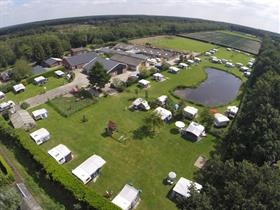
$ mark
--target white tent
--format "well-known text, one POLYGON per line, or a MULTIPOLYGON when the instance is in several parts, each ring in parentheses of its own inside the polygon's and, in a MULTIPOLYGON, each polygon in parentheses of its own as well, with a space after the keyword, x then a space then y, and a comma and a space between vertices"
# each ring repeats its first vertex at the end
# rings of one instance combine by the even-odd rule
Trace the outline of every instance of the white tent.
POLYGON ((150 110, 150 107, 147 101, 141 98, 138 98, 134 100, 132 104, 133 108, 136 109, 150 110))
POLYGON ((155 73, 154 75, 153 73, 153 79, 157 81, 162 81, 164 79, 164 75, 163 75, 159 73, 155 73))
POLYGON ((36 84, 42 84, 46 82, 47 80, 48 79, 43 76, 41 76, 34 78, 35 85, 36 84))
POLYGON ((93 179, 97 178, 97 177, 99 174, 100 170, 104 165, 106 162, 103 158, 97 155, 93 155, 90 157, 72 171, 73 174, 78 178, 85 184, 86 184, 93 179))
POLYGON ((143 79, 142 79, 138 81, 139 86, 144 87, 142 88, 146 88, 149 87, 150 83, 150 81, 143 79))
POLYGON ((39 129, 35 131, 30 134, 31 137, 36 143, 37 144, 39 145, 49 140, 51 136, 50 135, 50 134, 47 129, 43 128, 39 129))
POLYGON ((65 145, 61 144, 60 144, 48 151, 48 154, 54 158, 59 164, 62 164, 66 162, 71 160, 72 156, 71 152, 65 145))
POLYGON ((112 201, 112 203, 113 203, 119 207, 123 210, 130 210, 134 208, 136 206, 140 199, 140 191, 132 186, 126 184, 121 191, 112 201))
POLYGON ((158 114, 163 121, 167 121, 171 120, 172 116, 172 113, 168 110, 161 107, 158 107, 153 111, 158 114))
POLYGON ((187 59, 187 63, 190 64, 194 64, 194 60, 189 59, 188 61, 187 59))
POLYGON ((171 73, 175 73, 175 74, 179 72, 180 70, 180 69, 174 66, 170 66, 172 67, 169 67, 169 72, 171 73))
POLYGON ((195 118, 196 114, 197 116, 198 110, 198 109, 194 107, 190 106, 186 106, 183 111, 183 115, 188 118, 191 119, 195 118))
POLYGON ((43 109, 36 110, 32 112, 32 115, 35 120, 44 119, 46 119, 48 116, 48 112, 45 108, 41 108, 43 109))
POLYGON ((9 102, 4 102, 0 104, 0 112, 6 110, 7 110, 15 106, 15 103, 12 101, 7 101, 9 102))
POLYGON ((214 125, 217 127, 221 127, 226 126, 229 122, 230 121, 229 118, 222 114, 218 113, 217 113, 215 114, 214 115, 214 125))
POLYGON ((179 67, 182 68, 187 68, 188 66, 188 64, 184 63, 179 63, 179 67))
POLYGON ((168 98, 166 95, 163 95, 157 98, 158 102, 162 105, 166 105, 165 104, 168 98))
POLYGON ((245 72, 249 70, 249 68, 245 66, 243 66, 239 69, 243 72, 245 72))
POLYGON ((201 62, 201 59, 197 57, 195 57, 194 60, 196 62, 201 62))
POLYGON ((205 52, 205 56, 210 56, 212 54, 209 52, 205 52))
POLYGON ((245 71, 244 74, 244 76, 249 77, 251 76, 251 72, 247 71, 245 71))
POLYGON ((5 92, 4 94, 1 90, 0 93, 0 99, 4 98, 5 96, 5 92))
POLYGON ((57 77, 63 77, 65 74, 63 71, 59 70, 58 70, 54 72, 57 77))
POLYGON ((14 92, 17 93, 22 92, 20 91, 25 91, 25 86, 24 85, 20 83, 21 84, 14 85, 13 88, 14 92))
POLYGON ((205 135, 205 128, 204 126, 192 121, 187 128, 182 130, 181 133, 181 135, 196 141, 201 139, 201 137, 205 135))
POLYGON ((174 187, 172 191, 172 195, 174 196, 178 196, 178 195, 186 198, 190 197, 190 190, 192 186, 193 186, 196 191, 198 192, 202 189, 202 185, 199 184, 195 182, 189 180, 183 177, 181 177, 178 181, 174 187))
POLYGON ((236 115, 239 109, 237 106, 229 106, 228 105, 227 110, 226 112, 229 117, 234 118, 236 115))
POLYGON ((226 62, 225 66, 226 64, 226 68, 227 67, 233 68, 234 66, 234 64, 230 62, 226 62))

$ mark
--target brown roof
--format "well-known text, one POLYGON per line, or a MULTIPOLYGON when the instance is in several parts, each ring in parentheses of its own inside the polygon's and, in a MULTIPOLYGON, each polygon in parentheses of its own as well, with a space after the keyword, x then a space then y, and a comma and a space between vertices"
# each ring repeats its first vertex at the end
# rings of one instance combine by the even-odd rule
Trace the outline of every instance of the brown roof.
POLYGON ((134 66, 136 67, 142 63, 143 63, 143 59, 141 59, 129 56, 130 55, 124 55, 116 54, 112 56, 111 59, 112 60, 122 63, 126 64, 130 66, 134 66))

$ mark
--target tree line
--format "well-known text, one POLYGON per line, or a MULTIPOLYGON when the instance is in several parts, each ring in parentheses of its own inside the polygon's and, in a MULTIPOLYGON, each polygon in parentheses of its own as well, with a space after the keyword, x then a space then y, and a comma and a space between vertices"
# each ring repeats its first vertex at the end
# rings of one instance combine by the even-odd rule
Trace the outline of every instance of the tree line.
POLYGON ((218 145, 210 160, 206 164, 203 169, 196 174, 197 181, 204 186, 200 194, 192 190, 192 196, 179 202, 181 209, 196 210, 200 209, 213 210, 237 209, 260 210, 273 210, 280 209, 280 170, 276 163, 280 158, 280 52, 280 47, 279 43, 266 39, 263 43, 260 53, 254 66, 253 76, 249 82, 247 91, 237 118, 230 129, 229 133, 218 145))

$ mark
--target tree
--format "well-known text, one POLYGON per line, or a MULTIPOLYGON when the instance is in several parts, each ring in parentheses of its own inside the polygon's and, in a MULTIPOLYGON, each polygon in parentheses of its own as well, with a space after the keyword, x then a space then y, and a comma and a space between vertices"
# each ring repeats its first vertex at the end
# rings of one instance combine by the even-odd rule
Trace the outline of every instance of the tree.
POLYGON ((209 109, 207 108, 206 108, 201 112, 200 116, 201 118, 201 122, 205 127, 206 131, 210 131, 211 127, 213 126, 214 118, 209 109))
POLYGON ((97 62, 96 62, 92 69, 89 71, 89 75, 88 77, 90 84, 94 87, 100 88, 104 88, 106 84, 110 81, 111 77, 111 75, 107 73, 106 69, 105 69, 101 63, 97 62))
POLYGON ((41 44, 37 43, 36 43, 33 48, 33 59, 38 63, 42 63, 44 61, 45 57, 44 49, 43 48, 41 44))
POLYGON ((152 112, 144 121, 147 126, 152 129, 153 134, 154 133, 156 132, 156 128, 160 128, 163 124, 163 122, 159 114, 155 112, 152 112))
POLYGON ((18 208, 20 204, 21 200, 21 199, 19 195, 15 189, 8 186, 2 187, 4 186, 0 187, 0 209, 11 210, 19 209, 18 208))
POLYGON ((32 75, 32 68, 26 60, 22 59, 18 60, 17 60, 15 64, 14 71, 14 76, 15 80, 20 81, 20 80, 32 75))

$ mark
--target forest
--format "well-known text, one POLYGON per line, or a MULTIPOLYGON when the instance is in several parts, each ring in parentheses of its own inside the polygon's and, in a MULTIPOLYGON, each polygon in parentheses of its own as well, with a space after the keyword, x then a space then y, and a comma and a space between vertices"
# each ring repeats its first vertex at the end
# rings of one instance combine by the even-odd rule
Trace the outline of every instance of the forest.
POLYGON ((277 162, 280 158, 280 70, 280 44, 265 38, 254 68, 254 72, 253 76, 249 82, 246 95, 245 94, 240 112, 229 132, 223 140, 218 145, 210 160, 206 164, 202 171, 197 173, 197 179, 204 187, 201 193, 193 192, 191 197, 181 203, 183 209, 213 209, 217 210, 228 209, 252 209, 256 210, 261 209, 273 210, 280 209, 280 171, 277 162))

